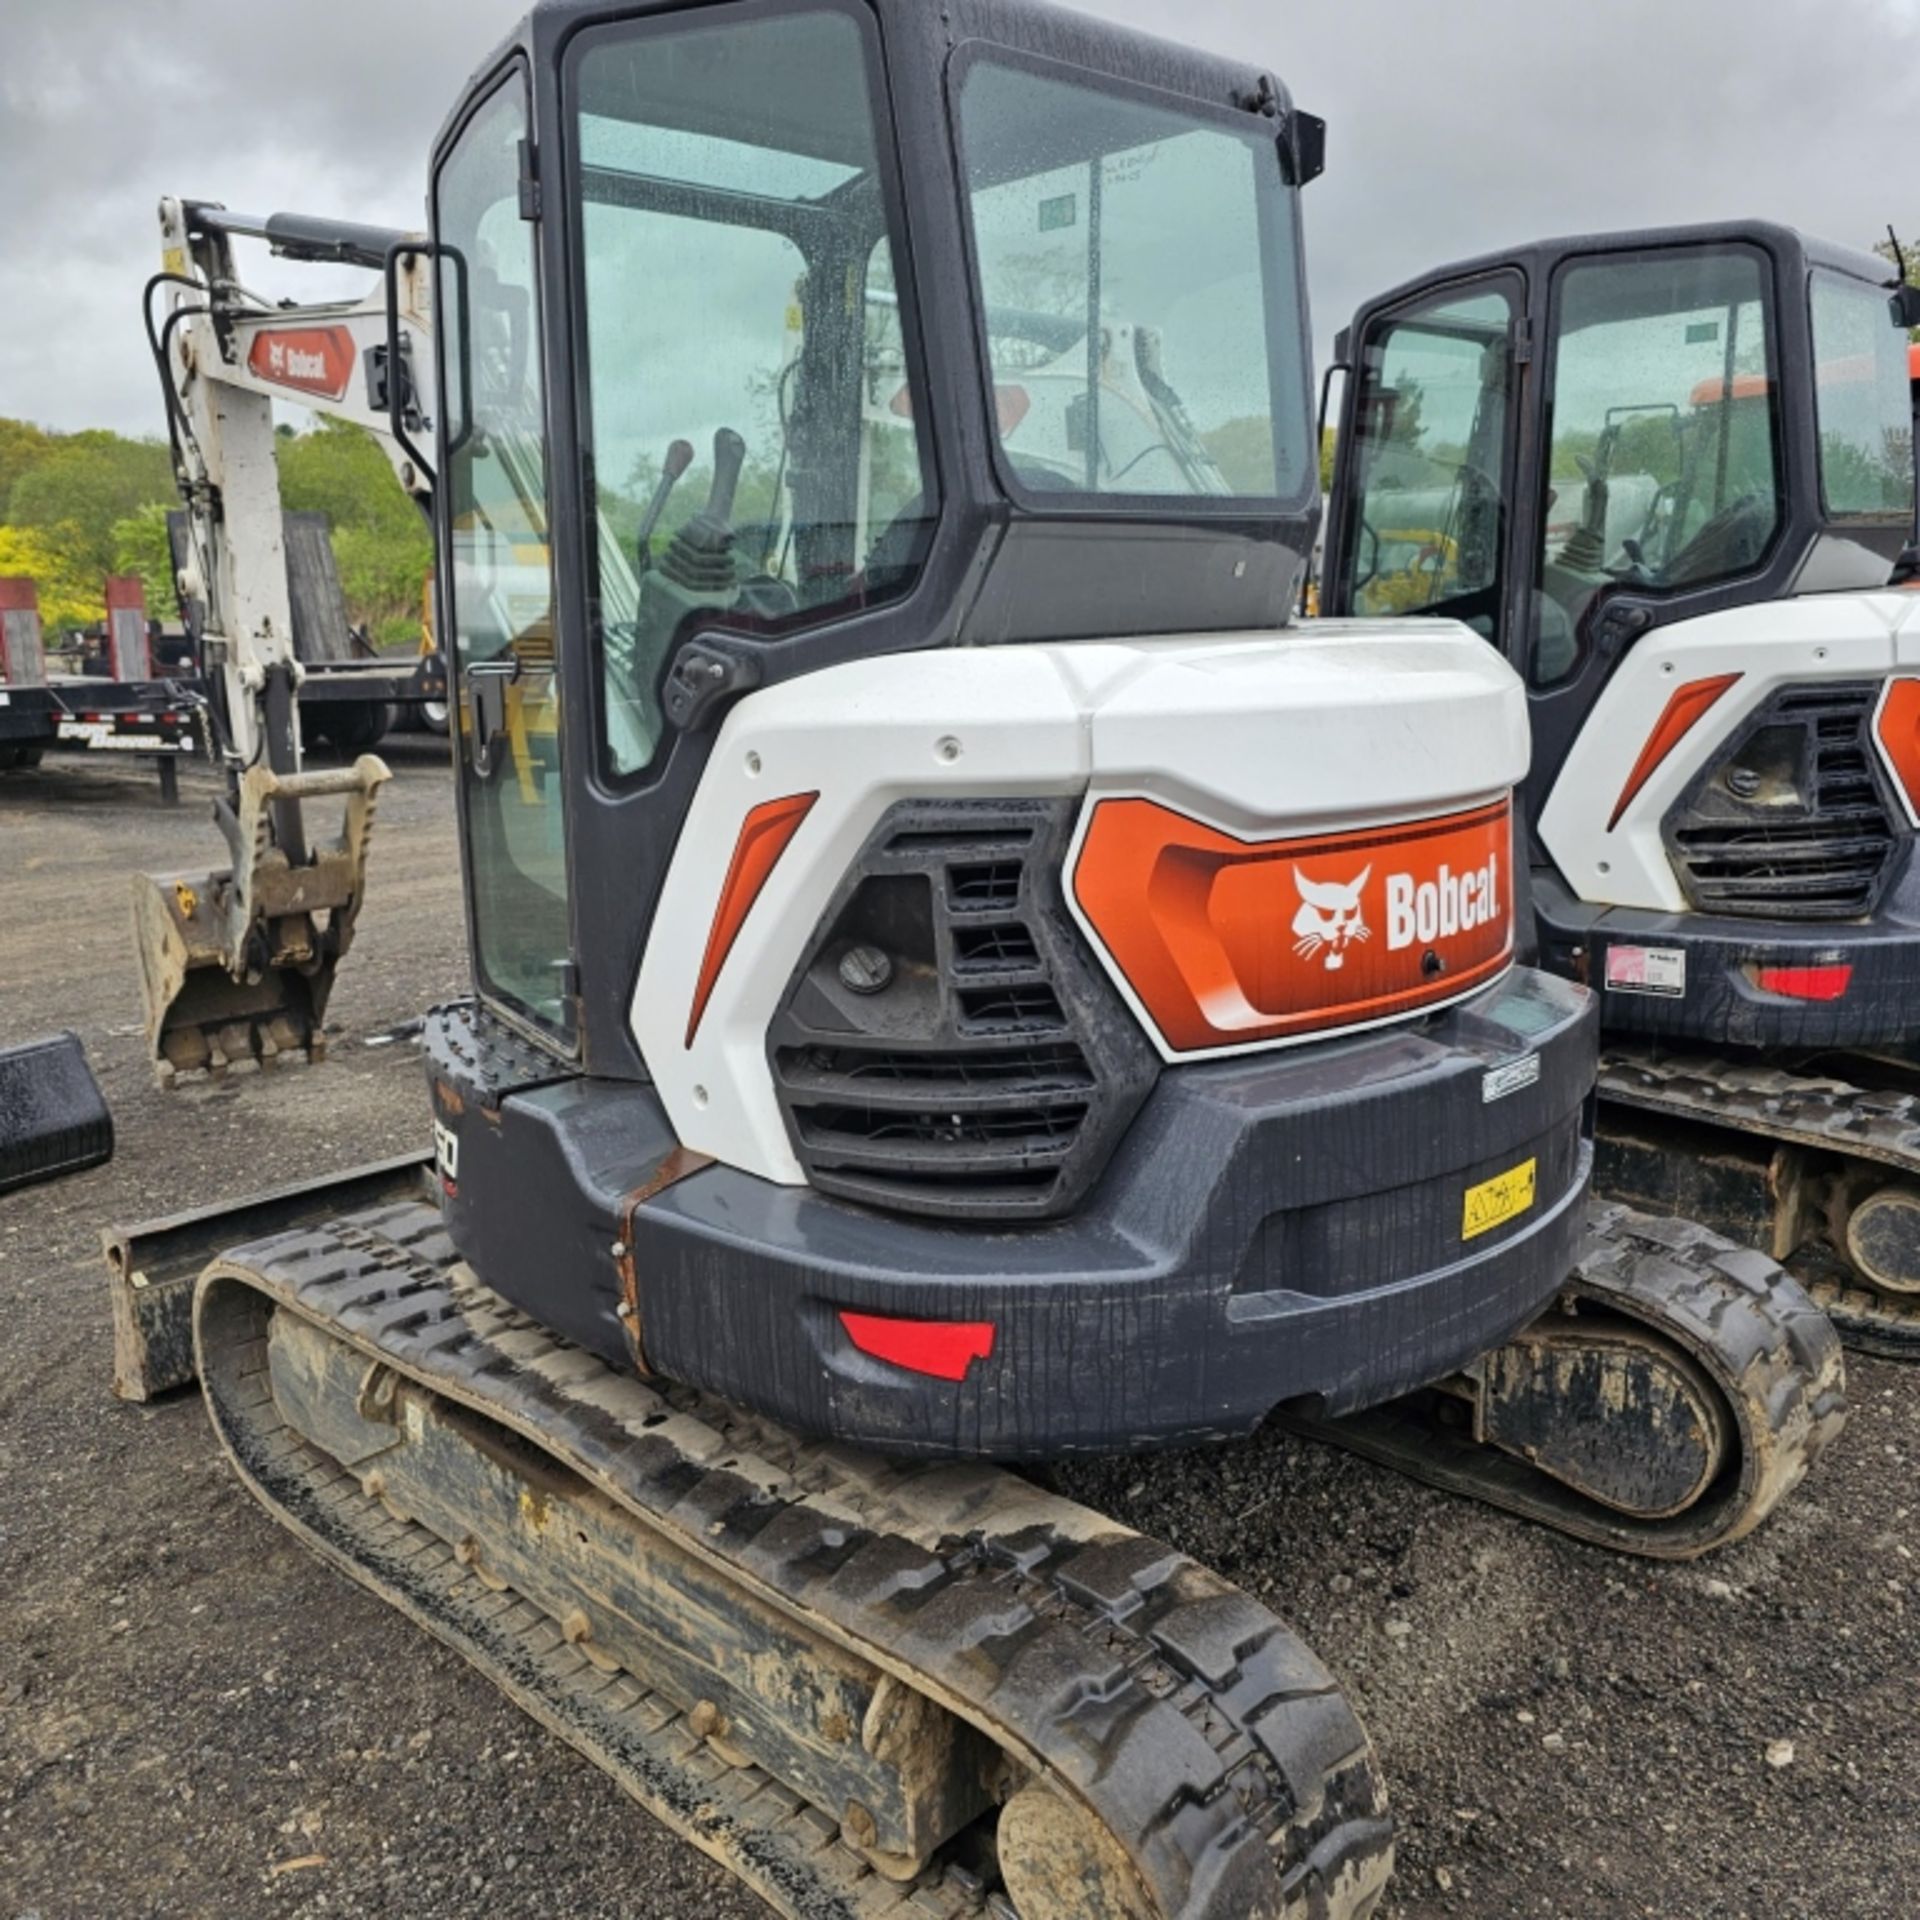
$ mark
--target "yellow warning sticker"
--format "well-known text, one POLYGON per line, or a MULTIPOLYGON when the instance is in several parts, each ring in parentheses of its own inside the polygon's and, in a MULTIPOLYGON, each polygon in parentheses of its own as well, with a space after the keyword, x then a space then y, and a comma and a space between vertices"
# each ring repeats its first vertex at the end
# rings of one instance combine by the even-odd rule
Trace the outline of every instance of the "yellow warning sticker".
POLYGON ((1535 1202, 1537 1179, 1537 1158, 1530 1158, 1519 1166, 1467 1189, 1464 1198, 1462 1240, 1471 1240, 1528 1211, 1535 1202))

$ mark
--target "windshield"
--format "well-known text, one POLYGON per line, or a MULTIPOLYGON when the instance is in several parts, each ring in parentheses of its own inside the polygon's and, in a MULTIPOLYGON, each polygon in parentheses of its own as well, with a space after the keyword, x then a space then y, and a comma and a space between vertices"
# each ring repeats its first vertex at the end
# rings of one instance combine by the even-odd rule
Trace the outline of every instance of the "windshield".
POLYGON ((1298 277, 1294 193, 1284 179, 1272 126, 1249 116, 1244 128, 987 60, 967 70, 959 113, 1001 448, 1016 480, 1029 492, 1138 496, 1298 498, 1311 487, 1304 307, 1298 277))
POLYGON ((701 623, 766 636, 845 616, 904 593, 917 575, 936 511, 909 395, 906 349, 912 322, 901 310, 870 88, 871 31, 853 11, 729 10, 724 24, 662 26, 644 21, 588 31, 574 53, 587 369, 585 427, 597 515, 588 531, 595 631, 601 653, 605 753, 614 775, 635 775, 652 764, 663 730, 659 685, 679 637, 701 623))
POLYGON ((1896 324, 1889 289, 1823 269, 1812 276, 1811 295, 1822 491, 1828 512, 1837 518, 1910 521, 1914 505, 1913 434, 1907 332, 1896 324))
POLYGON ((1763 257, 1749 248, 1678 251, 1573 264, 1559 282, 1551 376, 1551 443, 1533 609, 1536 626, 1532 658, 1536 680, 1562 679, 1578 663, 1580 621, 1597 594, 1616 584, 1656 594, 1723 580, 1758 568, 1783 518, 1779 416, 1769 279, 1763 257))

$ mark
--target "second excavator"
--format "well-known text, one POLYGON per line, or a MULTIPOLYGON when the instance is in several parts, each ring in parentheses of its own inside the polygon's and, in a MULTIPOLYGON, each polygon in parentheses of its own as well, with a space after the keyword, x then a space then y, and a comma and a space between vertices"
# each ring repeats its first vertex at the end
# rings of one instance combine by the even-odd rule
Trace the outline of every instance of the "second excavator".
POLYGON ((1692 1215, 1803 1266, 1849 1341, 1884 1355, 1920 1357, 1920 886, 1913 850, 1920 809, 1920 597, 1912 593, 1915 495, 1908 338, 1920 301, 1889 262, 1760 222, 1559 239, 1441 268, 1363 306, 1338 357, 1349 362, 1323 604, 1345 614, 1442 614, 1468 621, 1526 677, 1536 751, 1524 795, 1542 961, 1599 993, 1606 1040, 1598 1184, 1625 1200, 1692 1215))

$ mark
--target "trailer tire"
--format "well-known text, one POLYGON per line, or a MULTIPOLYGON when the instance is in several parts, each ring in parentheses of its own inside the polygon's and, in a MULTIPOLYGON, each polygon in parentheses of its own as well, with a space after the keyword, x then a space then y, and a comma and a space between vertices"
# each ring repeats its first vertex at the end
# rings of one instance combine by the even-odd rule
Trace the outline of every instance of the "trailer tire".
POLYGON ((420 727, 423 731, 441 737, 447 737, 450 729, 450 713, 448 701, 442 698, 423 700, 416 710, 420 727))
POLYGON ((307 738, 330 746, 345 757, 371 750, 383 739, 392 724, 393 710, 388 702, 341 702, 314 709, 302 715, 303 732, 307 738))
POLYGON ((0 772, 30 770, 40 765, 44 752, 43 745, 22 745, 0 746, 0 772))

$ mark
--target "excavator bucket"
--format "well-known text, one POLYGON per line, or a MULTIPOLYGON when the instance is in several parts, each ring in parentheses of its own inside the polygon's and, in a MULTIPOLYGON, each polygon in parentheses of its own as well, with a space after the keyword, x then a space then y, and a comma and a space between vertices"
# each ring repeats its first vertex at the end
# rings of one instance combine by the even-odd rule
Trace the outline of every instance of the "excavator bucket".
POLYGON ((257 766, 241 777, 238 808, 221 818, 235 855, 232 868, 202 875, 134 876, 134 916, 150 1053, 163 1086, 186 1073, 217 1073, 251 1061, 266 1066, 293 1055, 318 1060, 324 1052, 324 1016, 337 965, 350 946, 365 887, 365 866, 378 789, 392 776, 380 758, 365 754, 349 767, 282 774, 257 766), (297 859, 275 834, 274 804, 343 797, 344 818, 338 838, 297 859))
POLYGON ((112 1157, 113 1121, 75 1033, 70 1032, 0 1050, 0 1193, 100 1164, 112 1157))

